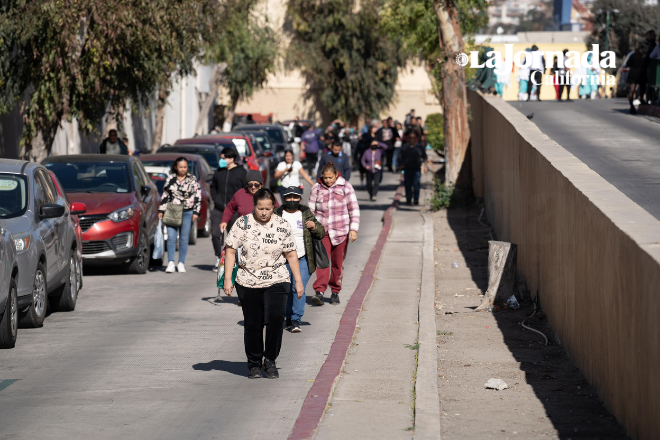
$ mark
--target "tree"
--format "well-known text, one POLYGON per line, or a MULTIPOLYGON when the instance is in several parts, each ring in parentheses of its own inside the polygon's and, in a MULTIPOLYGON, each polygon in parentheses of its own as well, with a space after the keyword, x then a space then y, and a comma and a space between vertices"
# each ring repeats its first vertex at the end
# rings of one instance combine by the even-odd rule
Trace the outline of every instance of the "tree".
POLYGON ((289 17, 287 26, 291 40, 287 53, 289 65, 300 69, 307 82, 309 98, 318 90, 320 101, 327 109, 332 117, 349 121, 355 125, 360 117, 376 115, 389 106, 392 101, 398 76, 398 69, 404 62, 400 45, 389 37, 382 26, 376 1, 364 0, 360 1, 358 10, 355 0, 289 0, 287 12, 289 17))
POLYGON ((148 102, 158 88, 167 90, 174 75, 185 75, 192 71, 194 57, 198 54, 203 40, 211 28, 217 9, 216 0, 83 0, 54 2, 50 0, 6 0, 0 7, 0 112, 9 112, 18 103, 21 107, 25 124, 21 141, 21 158, 39 160, 49 154, 53 139, 62 121, 76 118, 84 132, 92 132, 106 114, 112 117, 120 116, 128 101, 148 109, 148 102))
POLYGON ((599 44, 601 49, 605 51, 606 17, 606 10, 618 9, 618 13, 610 12, 609 38, 609 49, 616 52, 618 64, 619 66, 629 52, 635 49, 635 45, 644 41, 646 32, 657 27, 660 22, 660 5, 647 5, 641 0, 595 0, 591 8, 592 12, 591 21, 593 25, 592 33, 587 39, 587 45, 599 44))

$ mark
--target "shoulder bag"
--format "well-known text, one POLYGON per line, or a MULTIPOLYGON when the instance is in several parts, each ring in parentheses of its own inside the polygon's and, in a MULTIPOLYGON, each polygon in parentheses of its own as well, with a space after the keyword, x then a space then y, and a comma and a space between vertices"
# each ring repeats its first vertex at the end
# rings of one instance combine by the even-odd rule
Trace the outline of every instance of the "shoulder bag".
POLYGON ((183 220, 183 212, 184 208, 183 204, 177 205, 172 204, 174 203, 168 203, 167 207, 163 216, 162 222, 167 226, 174 227, 181 227, 183 220))

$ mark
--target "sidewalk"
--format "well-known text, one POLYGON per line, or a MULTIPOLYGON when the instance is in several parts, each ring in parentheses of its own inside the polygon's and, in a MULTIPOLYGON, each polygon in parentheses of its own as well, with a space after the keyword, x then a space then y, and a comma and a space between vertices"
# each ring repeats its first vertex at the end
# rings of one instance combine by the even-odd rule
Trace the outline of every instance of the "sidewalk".
MULTIPOLYGON (((414 433, 414 391, 417 366, 420 292, 423 268, 424 218, 421 213, 423 206, 408 207, 402 204, 393 215, 393 227, 386 243, 370 290, 365 300, 351 346, 348 351, 343 368, 315 438, 320 440, 343 438, 377 439, 384 438, 411 439, 414 433)), ((431 175, 427 173, 422 180, 430 188, 431 175)), ((424 189, 419 200, 425 201, 431 194, 424 189)))

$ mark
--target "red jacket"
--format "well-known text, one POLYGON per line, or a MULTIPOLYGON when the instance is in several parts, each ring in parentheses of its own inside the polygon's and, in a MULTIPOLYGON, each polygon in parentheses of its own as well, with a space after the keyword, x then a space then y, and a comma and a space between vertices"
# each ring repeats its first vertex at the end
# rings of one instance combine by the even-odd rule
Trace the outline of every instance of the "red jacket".
MULTIPOLYGON (((233 216, 237 211, 239 216, 243 216, 252 213, 254 208, 253 195, 248 192, 245 188, 243 188, 237 191, 225 209, 222 218, 222 222, 229 224, 233 216)), ((275 202, 275 207, 279 206, 279 204, 276 197, 275 202)))

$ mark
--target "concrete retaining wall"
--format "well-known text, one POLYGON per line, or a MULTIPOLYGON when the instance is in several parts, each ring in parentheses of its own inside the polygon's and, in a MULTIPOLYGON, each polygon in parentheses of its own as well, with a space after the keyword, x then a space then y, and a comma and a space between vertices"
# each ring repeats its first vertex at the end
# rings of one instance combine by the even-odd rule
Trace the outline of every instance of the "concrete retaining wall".
POLYGON ((541 305, 566 350, 591 383, 597 388, 606 404, 633 438, 656 439, 660 434, 660 222, 629 199, 566 150, 551 140, 523 115, 501 99, 470 91, 473 167, 475 194, 484 198, 487 215, 499 238, 518 244, 518 269, 533 294, 540 296, 541 305))

